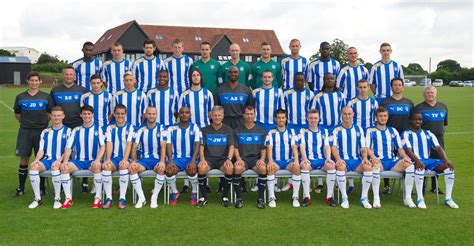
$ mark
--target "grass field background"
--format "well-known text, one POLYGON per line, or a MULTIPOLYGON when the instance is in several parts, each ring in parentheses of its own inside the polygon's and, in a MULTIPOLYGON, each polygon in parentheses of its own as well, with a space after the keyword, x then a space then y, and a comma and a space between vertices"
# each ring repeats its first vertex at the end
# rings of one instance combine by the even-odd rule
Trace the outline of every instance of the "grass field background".
MULTIPOLYGON (((128 196, 128 208, 121 212, 116 206, 116 196, 111 210, 91 209, 92 195, 74 192, 74 204, 69 210, 52 210, 52 194, 43 198, 46 204, 34 210, 26 208, 33 198, 28 178, 25 196, 17 198, 12 197, 18 181, 17 174, 19 159, 14 155, 18 125, 11 110, 15 96, 26 88, 0 88, 0 245, 37 244, 126 244, 242 244, 246 245, 273 244, 423 244, 450 245, 457 244, 474 245, 474 156, 474 88, 438 88, 438 100, 446 103, 449 109, 449 124, 445 138, 448 155, 456 167, 456 178, 453 196, 461 209, 453 210, 442 204, 436 204, 435 195, 430 193, 425 196, 428 210, 410 209, 403 206, 401 192, 381 196, 383 208, 367 210, 359 206, 360 181, 356 179, 356 194, 350 195, 351 209, 331 208, 324 203, 325 194, 312 194, 314 204, 307 208, 292 208, 290 192, 277 193, 278 208, 260 210, 255 207, 256 193, 244 193, 244 209, 225 209, 220 204, 219 196, 215 193, 211 194, 209 204, 200 210, 188 204, 189 193, 181 196, 178 206, 161 205, 153 210, 147 206, 142 209, 135 209, 131 202, 131 189, 128 196)), ((416 104, 422 101, 422 87, 406 88, 406 95, 416 104)), ((154 182, 145 179, 144 188, 148 200, 154 182)), ((444 180, 440 177, 441 187, 444 191, 444 180)), ((217 183, 212 181, 214 191, 217 183)), ((42 90, 49 92, 49 87, 42 90)), ((114 185, 119 182, 114 178, 114 185)))

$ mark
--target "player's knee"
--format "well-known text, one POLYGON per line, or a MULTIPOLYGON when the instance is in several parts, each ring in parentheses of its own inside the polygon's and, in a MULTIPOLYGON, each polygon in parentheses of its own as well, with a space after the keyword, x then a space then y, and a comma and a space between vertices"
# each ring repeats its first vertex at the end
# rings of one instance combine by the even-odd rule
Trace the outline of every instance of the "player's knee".
POLYGON ((310 170, 311 167, 310 164, 306 163, 302 163, 301 166, 301 170, 310 170))

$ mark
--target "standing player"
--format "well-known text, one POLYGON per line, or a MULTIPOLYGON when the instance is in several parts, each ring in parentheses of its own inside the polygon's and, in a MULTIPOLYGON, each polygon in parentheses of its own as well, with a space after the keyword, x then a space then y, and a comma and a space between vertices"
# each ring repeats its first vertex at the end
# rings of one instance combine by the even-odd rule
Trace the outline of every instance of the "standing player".
POLYGON ((116 107, 114 106, 120 104, 127 105, 126 111, 126 121, 137 127, 141 126, 144 117, 143 116, 145 112, 146 106, 147 101, 146 94, 141 90, 136 89, 136 82, 134 74, 131 72, 126 72, 124 76, 125 89, 124 89, 114 94, 112 109, 116 107))
POLYGON ((350 47, 347 51, 347 55, 349 64, 343 66, 338 76, 337 75, 337 80, 336 87, 341 88, 348 101, 358 96, 358 91, 357 89, 359 80, 368 80, 369 73, 366 67, 359 63, 358 56, 358 50, 354 47, 350 47))
POLYGON ((104 133, 108 124, 112 117, 111 113, 111 107, 110 109, 112 99, 111 95, 106 91, 102 90, 103 83, 99 75, 96 74, 91 76, 90 82, 91 90, 81 96, 80 106, 88 105, 94 108, 94 122, 100 126, 104 133))
POLYGON ((201 56, 200 60, 196 61, 192 64, 191 71, 198 69, 202 74, 203 87, 209 90, 213 94, 215 93, 219 85, 217 80, 219 71, 221 64, 216 60, 211 57, 211 46, 209 42, 205 41, 200 44, 201 53, 200 51, 201 56))
POLYGON ((102 204, 101 200, 102 190, 101 160, 105 152, 105 148, 104 135, 100 126, 94 123, 94 110, 90 105, 81 106, 81 117, 83 120, 83 125, 75 128, 68 139, 65 151, 60 168, 61 170, 61 180, 63 189, 65 193, 65 200, 61 207, 63 209, 69 208, 73 203, 72 199, 70 174, 78 170, 91 170, 94 174, 94 184, 96 191, 92 208, 100 208, 102 204), (74 159, 70 160, 70 157, 73 152, 75 153, 74 159))
POLYGON ((103 177, 103 185, 106 197, 106 200, 104 201, 103 208, 110 208, 112 201, 112 172, 119 170, 119 190, 120 194, 118 206, 121 210, 126 208, 126 194, 129 181, 130 153, 136 128, 129 122, 127 122, 127 113, 126 106, 122 104, 118 104, 114 109, 115 124, 112 124, 107 127, 106 134, 106 154, 102 173, 103 177))
POLYGON ((275 110, 275 116, 277 123, 277 128, 270 131, 267 136, 265 143, 267 147, 267 156, 268 160, 267 171, 267 185, 269 193, 269 207, 274 208, 276 207, 276 198, 274 193, 275 183, 276 181, 275 174, 279 169, 291 171, 292 175, 291 179, 293 187, 292 204, 293 207, 300 207, 299 198, 299 190, 301 182, 301 173, 298 156, 298 137, 294 130, 290 129, 286 126, 288 117, 286 111, 282 109, 275 110))
POLYGON ((304 86, 306 82, 302 72, 296 72, 294 79, 294 88, 289 90, 284 93, 284 102, 283 107, 288 113, 288 123, 287 127, 294 130, 295 132, 299 132, 302 128, 307 126, 307 122, 306 117, 312 101, 314 97, 314 93, 304 86))
POLYGON ((197 157, 199 152, 201 137, 201 132, 198 125, 190 122, 191 114, 190 109, 185 106, 180 108, 179 113, 179 123, 176 124, 168 128, 168 133, 166 149, 169 162, 167 166, 167 183, 170 185, 172 192, 170 204, 174 205, 178 203, 178 198, 180 194, 177 189, 176 184, 176 173, 179 171, 185 171, 191 183, 192 189, 190 204, 197 205, 197 190, 198 186, 197 163, 197 157))
POLYGON ((306 71, 308 63, 307 59, 299 54, 301 47, 300 41, 297 39, 291 39, 289 46, 291 54, 283 58, 281 62, 282 71, 283 75, 282 88, 285 91, 289 90, 294 88, 294 79, 297 72, 302 72, 306 79, 306 71))
POLYGON ((284 98, 282 90, 276 87, 274 87, 272 83, 273 79, 273 74, 269 69, 263 72, 261 80, 263 84, 262 88, 255 89, 253 92, 253 96, 255 101, 256 115, 256 124, 262 128, 268 133, 272 129, 276 128, 274 120, 274 112, 278 109, 283 108, 284 98))
MULTIPOLYGON (((423 96, 425 100, 414 107, 414 112, 420 113, 422 116, 422 129, 431 131, 435 135, 440 145, 443 149, 445 148, 444 141, 444 129, 448 124, 448 108, 444 103, 437 101, 437 88, 431 85, 424 88, 423 96)), ((431 192, 436 193, 436 181, 435 177, 432 177, 432 185, 431 192)), ((442 159, 438 152, 432 152, 430 158, 437 159, 442 159)), ((443 194, 443 192, 438 189, 438 193, 443 194)))
MULTIPOLYGON (((372 166, 368 159, 368 154, 371 153, 366 146, 366 143, 363 130, 358 126, 353 123, 353 116, 354 114, 352 108, 346 106, 342 110, 342 125, 334 129, 333 136, 332 155, 336 161, 336 177, 338 186, 341 193, 342 199, 341 208, 349 208, 349 203, 346 190, 346 171, 355 171, 359 173, 363 173, 362 184, 361 202, 365 208, 370 208, 372 207, 366 199, 371 183, 373 187, 377 187, 380 182, 380 166, 372 166)), ((380 207, 380 200, 375 197, 374 200, 374 207, 380 207)))
POLYGON ((338 76, 340 69, 340 65, 338 61, 331 57, 331 48, 329 42, 322 42, 320 45, 320 49, 321 57, 314 60, 308 65, 307 72, 307 78, 310 88, 315 94, 319 93, 322 89, 324 83, 323 78, 326 74, 331 73, 335 78, 338 76))
POLYGON ((358 85, 357 87, 358 91, 358 95, 355 99, 350 100, 347 106, 352 107, 354 114, 354 123, 358 125, 365 131, 369 128, 374 127, 375 115, 375 111, 379 106, 377 101, 373 98, 369 97, 369 82, 363 79, 358 81, 358 85))
POLYGON ((203 79, 202 74, 200 70, 196 68, 192 72, 190 76, 191 78, 191 88, 183 93, 180 97, 178 104, 178 108, 185 107, 189 108, 191 112, 191 122, 197 125, 201 128, 210 125, 209 113, 214 105, 214 101, 212 93, 207 89, 202 87, 202 83, 203 79))
MULTIPOLYGON (((367 130, 366 135, 366 146, 371 149, 376 159, 370 160, 374 163, 381 163, 384 170, 391 170, 401 173, 405 172, 405 177, 404 202, 405 206, 412 208, 416 207, 411 198, 411 194, 413 187, 413 183, 415 182, 418 195, 419 195, 418 203, 418 207, 423 208, 427 208, 422 199, 423 172, 416 170, 410 159, 406 154, 403 148, 402 142, 399 134, 395 128, 391 127, 386 124, 389 117, 388 110, 382 107, 381 107, 376 110, 376 116, 377 122, 376 126, 367 130), (395 149, 402 160, 398 159, 395 153, 395 149)), ((379 196, 379 187, 373 187, 374 199, 379 196)))
POLYGON ((220 87, 217 91, 216 100, 215 99, 216 105, 220 105, 223 107, 225 115, 224 119, 224 123, 234 129, 240 126, 244 125, 243 115, 245 107, 249 105, 254 105, 254 101, 253 97, 252 92, 249 88, 238 81, 239 77, 239 71, 238 67, 234 66, 228 69, 228 75, 229 81, 220 87))
MULTIPOLYGON (((409 99, 403 96, 404 86, 403 79, 395 77, 391 80, 390 84, 392 93, 391 97, 385 99, 380 105, 388 110, 389 116, 387 126, 394 127, 400 134, 409 128, 409 116, 413 110, 414 106, 413 102, 409 99)), ((391 194, 391 189, 389 179, 385 177, 384 182, 384 194, 391 194)))
POLYGON ((336 206, 333 196, 334 187, 336 180, 336 173, 335 164, 331 159, 331 150, 328 130, 324 128, 319 128, 319 112, 313 108, 308 111, 308 128, 302 128, 299 134, 301 161, 301 177, 303 188, 304 199, 302 205, 304 207, 309 206, 312 202, 310 195, 310 169, 319 170, 327 171, 326 181, 327 185, 327 190, 326 203, 332 207, 336 206))
POLYGON ((53 208, 58 210, 61 206, 60 198, 61 184, 61 180, 59 168, 61 163, 62 156, 65 150, 67 139, 71 133, 71 129, 63 125, 62 121, 64 118, 64 112, 61 106, 56 106, 51 109, 52 126, 49 127, 42 131, 40 140, 39 149, 35 159, 31 164, 30 169, 30 179, 35 198, 33 202, 29 206, 29 208, 33 209, 42 204, 40 188, 40 173, 47 170, 51 170, 52 180, 55 194, 53 208))
POLYGON ((275 88, 280 88, 281 84, 282 76, 281 66, 278 62, 274 61, 271 57, 271 45, 264 41, 261 45, 261 57, 251 68, 251 80, 250 82, 252 89, 256 89, 262 87, 262 76, 265 71, 271 71, 273 80, 272 82, 275 88))
POLYGON ((415 161, 415 169, 424 171, 424 169, 434 170, 438 173, 444 173, 444 178, 446 189, 445 204, 452 208, 459 208, 452 198, 452 191, 454 183, 454 166, 448 158, 444 150, 439 143, 435 135, 431 131, 422 129, 422 114, 415 112, 410 115, 410 124, 412 129, 408 130, 403 133, 403 137, 405 142, 406 153, 415 161), (431 149, 435 149, 438 153, 442 160, 430 158, 431 149))
POLYGON ((138 89, 146 93, 150 90, 157 87, 157 79, 159 71, 165 69, 165 67, 162 60, 155 56, 156 45, 154 40, 146 40, 143 45, 144 55, 133 62, 132 70, 136 77, 136 81, 138 82, 138 89))
POLYGON ((117 92, 122 90, 125 88, 124 81, 124 76, 127 71, 131 70, 132 63, 129 60, 122 58, 123 54, 123 48, 121 44, 116 42, 111 46, 112 60, 106 61, 104 64, 103 77, 105 81, 108 92, 113 95, 117 92))
POLYGON ((265 204, 264 200, 266 184, 266 166, 265 161, 266 153, 265 140, 267 133, 264 129, 255 124, 255 116, 256 114, 254 106, 246 106, 244 116, 245 122, 244 126, 241 126, 234 130, 234 147, 235 164, 234 162, 235 171, 233 181, 234 189, 237 196, 236 207, 242 207, 243 204, 242 199, 242 190, 240 189, 241 173, 246 169, 251 169, 258 173, 259 176, 257 180, 258 192, 257 208, 264 208, 265 204))
POLYGON ((380 52, 382 59, 374 64, 370 70, 369 81, 371 85, 371 89, 375 96, 375 97, 379 104, 386 98, 391 97, 390 85, 391 79, 396 77, 403 79, 404 76, 402 68, 396 61, 391 60, 391 55, 392 51, 390 43, 382 43, 380 47, 380 52))
POLYGON ((138 200, 134 208, 142 208, 146 203, 146 199, 143 192, 140 178, 137 173, 147 170, 154 170, 157 174, 155 181, 155 185, 152 193, 150 205, 151 208, 158 208, 157 199, 165 180, 165 165, 166 141, 167 133, 165 127, 156 123, 157 111, 155 107, 149 106, 146 110, 146 124, 137 130, 134 143, 133 143, 131 152, 132 158, 132 162, 130 168, 130 181, 138 196, 138 200), (140 147, 140 151, 141 155, 137 161, 137 148, 140 147))
POLYGON ((95 74, 99 75, 103 75, 103 69, 104 69, 102 61, 97 58, 93 57, 94 51, 94 44, 88 41, 83 44, 82 52, 84 56, 70 64, 74 68, 76 75, 76 83, 80 86, 84 87, 87 91, 91 90, 90 84, 90 80, 91 76, 95 74))
POLYGON ((155 107, 157 111, 157 123, 158 123, 167 127, 175 123, 175 114, 177 111, 177 105, 179 96, 175 90, 171 87, 169 87, 169 83, 168 72, 163 70, 158 73, 158 88, 150 90, 147 94, 147 105, 155 107))
POLYGON ((165 68, 168 72, 168 76, 170 81, 170 86, 176 92, 180 95, 190 87, 189 77, 190 71, 193 61, 189 56, 183 54, 183 41, 179 39, 175 39, 172 43, 173 54, 169 57, 164 60, 164 64, 165 68))
POLYGON ((231 56, 231 60, 225 63, 220 67, 218 75, 218 83, 221 85, 229 81, 228 72, 229 69, 234 66, 238 68, 239 74, 238 80, 241 84, 246 86, 250 86, 249 82, 251 78, 250 73, 250 66, 245 62, 240 60, 240 54, 241 50, 239 45, 236 43, 232 43, 229 48, 229 53, 231 56))
MULTIPOLYGON (((36 156, 39 149, 40 137, 43 129, 47 128, 53 102, 50 96, 46 93, 39 90, 40 85, 42 81, 39 74, 35 72, 32 72, 27 75, 28 90, 17 95, 13 106, 15 117, 19 122, 20 126, 18 131, 16 149, 16 155, 20 157, 20 162, 18 171, 19 185, 15 192, 15 196, 20 196, 24 194, 25 190, 25 186, 28 170, 28 164, 32 148, 34 151, 36 156)), ((42 189, 44 193, 44 183, 42 189)))
POLYGON ((225 208, 229 208, 231 205, 228 195, 233 180, 234 166, 232 162, 232 158, 234 155, 234 136, 232 128, 224 124, 223 125, 224 113, 224 108, 221 106, 214 106, 211 112, 212 124, 202 129, 202 141, 199 154, 200 158, 200 161, 198 165, 198 175, 200 198, 198 201, 197 207, 202 207, 208 202, 208 198, 206 190, 206 182, 207 174, 210 169, 218 169, 224 172, 225 176, 224 180, 222 182, 223 189, 222 194, 221 203, 225 208))

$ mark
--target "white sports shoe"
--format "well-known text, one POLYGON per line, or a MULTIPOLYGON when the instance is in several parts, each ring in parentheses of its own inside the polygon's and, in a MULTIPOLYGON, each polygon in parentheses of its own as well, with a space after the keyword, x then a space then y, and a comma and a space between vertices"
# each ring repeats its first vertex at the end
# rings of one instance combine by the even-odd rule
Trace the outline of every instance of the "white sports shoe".
POLYGON ((363 207, 367 209, 371 209, 372 207, 373 206, 369 203, 368 199, 364 198, 362 198, 361 197, 360 202, 363 206, 363 207))
POLYGON ((258 191, 258 187, 256 183, 255 186, 254 185, 251 189, 252 192, 257 192, 258 191))
POLYGON ((281 192, 281 190, 278 185, 275 184, 274 191, 277 192, 281 192))
POLYGON ((282 190, 280 191, 288 191, 290 188, 290 184, 288 183, 280 189, 282 190))
POLYGON ((417 207, 415 203, 414 203, 412 199, 404 199, 403 204, 404 202, 404 205, 410 208, 415 208, 417 207))
POLYGON ((273 198, 268 199, 270 200, 268 204, 269 207, 271 208, 275 208, 276 206, 276 200, 277 199, 273 198))
POLYGON ((424 199, 419 199, 418 201, 417 199, 417 204, 418 208, 425 209, 428 207, 426 205, 424 199))
POLYGON ((154 209, 158 207, 158 205, 157 201, 152 199, 150 203, 150 208, 154 209))
POLYGON ((300 207, 300 203, 298 199, 296 198, 294 198, 292 202, 292 206, 296 208, 299 207, 300 207))
POLYGON ((36 208, 42 204, 42 201, 40 200, 36 200, 36 199, 27 207, 31 209, 32 209, 36 208))
POLYGON ((374 199, 373 204, 373 208, 381 208, 381 206, 380 199, 374 199))
POLYGON ((347 198, 343 198, 342 200, 341 207, 345 209, 349 208, 349 203, 347 198))
POLYGON ((53 205, 53 209, 60 209, 62 205, 60 201, 61 200, 55 200, 53 205))
POLYGON ((145 199, 141 200, 139 199, 135 205, 135 208, 139 208, 138 209, 143 207, 146 203, 146 200, 145 199))
POLYGON ((453 199, 446 199, 445 201, 445 205, 449 206, 449 207, 454 209, 458 209, 459 207, 454 201, 453 199))

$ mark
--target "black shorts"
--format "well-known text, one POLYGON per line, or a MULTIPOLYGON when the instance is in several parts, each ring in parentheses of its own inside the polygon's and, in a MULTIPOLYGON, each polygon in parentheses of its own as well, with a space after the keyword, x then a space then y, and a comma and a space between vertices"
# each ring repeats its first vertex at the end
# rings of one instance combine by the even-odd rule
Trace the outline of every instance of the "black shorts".
POLYGON ((30 157, 32 153, 31 149, 34 149, 35 154, 38 152, 41 133, 43 129, 21 128, 19 128, 17 139, 16 150, 16 155, 20 157, 30 157))
POLYGON ((212 169, 220 169, 221 167, 227 159, 228 158, 221 158, 211 157, 207 157, 206 160, 211 170, 212 169))
POLYGON ((245 163, 246 169, 253 169, 253 168, 256 164, 260 158, 258 156, 256 157, 250 157, 242 158, 242 159, 245 163))

